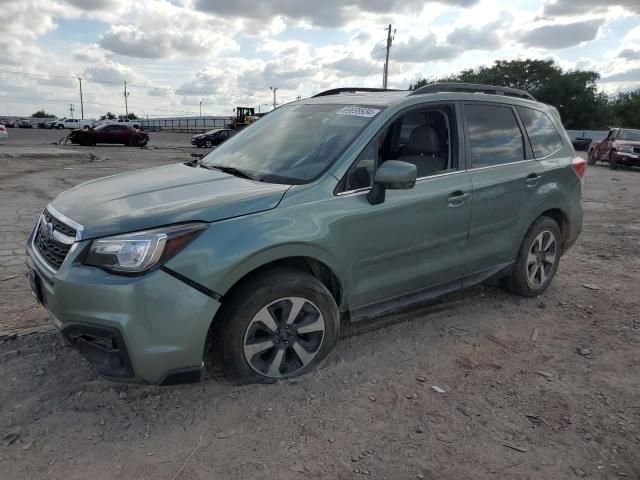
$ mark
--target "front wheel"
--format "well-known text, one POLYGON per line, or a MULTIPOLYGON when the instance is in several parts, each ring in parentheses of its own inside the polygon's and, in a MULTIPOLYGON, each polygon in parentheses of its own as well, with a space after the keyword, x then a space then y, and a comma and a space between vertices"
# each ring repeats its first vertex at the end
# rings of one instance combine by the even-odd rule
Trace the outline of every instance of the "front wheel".
POLYGON ((588 153, 587 164, 590 165, 595 165, 596 161, 596 160, 593 149, 588 153))
POLYGON ((619 166, 617 156, 615 152, 611 152, 609 158, 609 168, 612 170, 617 170, 619 166))
POLYGON ((278 269, 260 275, 248 281, 236 290, 227 301, 216 326, 215 348, 219 351, 223 369, 228 377, 241 383, 254 382, 270 382, 307 373, 321 366, 336 346, 339 330, 339 313, 334 298, 324 285, 317 279, 304 271, 293 269, 278 269))
POLYGON ((210 140, 206 140, 204 145, 205 145, 206 148, 212 148, 213 146, 213 142, 210 140))
POLYGON ((512 274, 504 280, 504 285, 512 292, 525 297, 535 297, 541 294, 548 286, 554 277, 558 267, 561 253, 561 237, 559 227, 553 219, 543 216, 535 221, 525 236, 521 245, 512 274))
POLYGON ((65 127, 63 125, 59 125, 58 124, 57 129, 61 130, 65 127))

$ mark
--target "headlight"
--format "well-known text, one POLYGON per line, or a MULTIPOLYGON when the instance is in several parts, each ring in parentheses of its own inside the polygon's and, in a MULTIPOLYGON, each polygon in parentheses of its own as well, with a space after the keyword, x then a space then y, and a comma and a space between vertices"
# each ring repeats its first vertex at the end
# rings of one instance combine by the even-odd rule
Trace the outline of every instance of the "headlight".
POLYGON ((83 263, 117 273, 141 274, 148 271, 168 260, 175 255, 198 236, 209 225, 205 223, 190 223, 137 232, 94 240, 91 245, 83 263))
POLYGON ((633 153, 633 147, 630 145, 620 145, 617 147, 617 151, 621 152, 632 153, 633 153))

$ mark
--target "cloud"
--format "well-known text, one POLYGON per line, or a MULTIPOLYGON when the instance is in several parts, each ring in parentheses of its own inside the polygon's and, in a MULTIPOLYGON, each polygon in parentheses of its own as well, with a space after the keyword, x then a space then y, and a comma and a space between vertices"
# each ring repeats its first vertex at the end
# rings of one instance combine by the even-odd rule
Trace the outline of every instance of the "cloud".
POLYGON ((172 95, 172 89, 168 87, 153 87, 148 90, 147 93, 148 96, 157 97, 168 97, 172 95))
POLYGON ((502 40, 499 31, 506 22, 512 20, 511 16, 507 14, 503 14, 499 19, 478 28, 468 26, 454 29, 447 37, 447 44, 467 50, 491 50, 500 48, 502 45, 502 40))
POLYGON ((73 58, 78 61, 85 63, 100 63, 112 59, 112 55, 108 52, 103 49, 97 44, 92 44, 83 46, 73 53, 73 58))
POLYGON ((417 63, 452 59, 456 57, 460 54, 460 49, 454 46, 445 44, 438 44, 435 34, 430 33, 422 38, 411 37, 407 42, 396 44, 393 48, 393 60, 398 62, 417 63))
POLYGON ((575 0, 552 0, 545 4, 543 8, 543 16, 566 16, 583 15, 587 13, 597 13, 605 11, 610 7, 619 6, 636 13, 640 13, 640 2, 637 0, 583 0, 579 1, 575 0))
POLYGON ((628 60, 640 60, 640 49, 632 49, 628 48, 623 50, 618 54, 617 58, 622 58, 628 60))
POLYGON ((564 24, 553 24, 541 26, 520 34, 518 37, 519 42, 526 46, 533 47, 538 47, 548 49, 562 49, 574 46, 584 42, 592 41, 596 38, 600 28, 604 23, 604 19, 596 19, 564 24))
MULTIPOLYGON (((239 0, 224 2, 216 0, 195 0, 194 7, 200 11, 210 13, 222 17, 233 17, 253 19, 267 21, 276 16, 282 16, 295 21, 306 22, 316 26, 335 27, 342 26, 358 19, 363 14, 410 14, 417 15, 423 11, 425 4, 424 0, 325 0, 321 2, 314 0, 272 0, 268 2, 257 2, 253 0, 239 0)), ((436 2, 459 7, 469 7, 476 4, 480 0, 435 0, 436 2)))
POLYGON ((145 83, 146 81, 143 77, 130 68, 128 67, 113 61, 107 61, 103 63, 89 66, 84 71, 83 77, 89 80, 94 79, 101 82, 120 83, 126 80, 131 83, 145 83))
POLYGON ((239 32, 240 25, 232 25, 221 19, 213 23, 211 19, 195 11, 175 5, 166 1, 149 0, 132 4, 131 10, 127 12, 128 24, 123 24, 122 20, 115 20, 107 32, 101 36, 99 43, 101 47, 119 55, 139 58, 160 59, 180 56, 210 58, 222 53, 226 55, 237 50, 238 46, 234 39, 235 34, 239 32))
POLYGON ((101 47, 121 55, 142 58, 159 58, 168 57, 172 52, 170 39, 163 32, 147 33, 139 30, 133 26, 112 26, 108 32, 102 36, 99 43, 101 47))
POLYGON ((640 67, 635 67, 623 72, 616 73, 602 78, 602 82, 608 83, 609 82, 640 82, 640 67))
POLYGON ((330 68, 351 76, 365 76, 369 75, 378 63, 373 62, 368 60, 350 57, 346 57, 328 64, 323 65, 323 68, 330 68))
POLYGON ((116 6, 116 2, 113 0, 64 0, 69 4, 79 9, 87 11, 91 11, 106 10, 114 8, 116 6))

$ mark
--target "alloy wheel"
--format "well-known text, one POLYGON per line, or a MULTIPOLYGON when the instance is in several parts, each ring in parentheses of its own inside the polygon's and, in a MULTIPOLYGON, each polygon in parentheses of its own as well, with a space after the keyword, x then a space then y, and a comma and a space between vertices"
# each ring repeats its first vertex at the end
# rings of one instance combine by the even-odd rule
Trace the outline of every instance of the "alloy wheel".
POLYGON ((273 301, 258 311, 251 320, 245 331, 243 349, 245 359, 252 369, 261 375, 271 378, 283 378, 296 374, 311 362, 318 354, 323 342, 325 331, 325 322, 322 314, 317 306, 309 300, 299 297, 287 297, 273 301))
POLYGON ((557 259, 557 242, 553 233, 547 230, 538 234, 535 238, 530 248, 527 258, 527 281, 531 286, 535 288, 539 287, 545 283, 552 272, 557 259))

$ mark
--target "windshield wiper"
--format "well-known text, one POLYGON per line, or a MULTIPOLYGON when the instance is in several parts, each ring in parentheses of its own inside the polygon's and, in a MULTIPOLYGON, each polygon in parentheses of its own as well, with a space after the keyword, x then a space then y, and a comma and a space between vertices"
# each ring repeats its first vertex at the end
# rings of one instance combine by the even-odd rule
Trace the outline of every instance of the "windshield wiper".
POLYGON ((215 169, 238 177, 247 179, 252 180, 259 180, 259 179, 245 171, 234 167, 229 166, 217 165, 210 165, 199 162, 199 166, 203 168, 210 169, 215 169))

